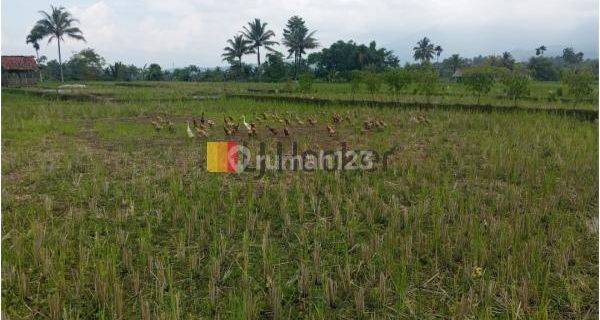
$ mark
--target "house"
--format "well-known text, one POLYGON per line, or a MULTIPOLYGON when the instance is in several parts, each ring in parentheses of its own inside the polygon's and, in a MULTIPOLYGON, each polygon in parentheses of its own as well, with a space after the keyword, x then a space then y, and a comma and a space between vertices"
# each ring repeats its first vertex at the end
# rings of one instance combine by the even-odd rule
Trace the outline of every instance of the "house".
POLYGON ((1 78, 2 86, 16 86, 35 85, 39 80, 39 74, 37 64, 34 56, 1 56, 1 78))
POLYGON ((457 81, 461 79, 463 75, 463 71, 460 69, 455 69, 457 70, 453 73, 452 78, 453 80, 457 81))

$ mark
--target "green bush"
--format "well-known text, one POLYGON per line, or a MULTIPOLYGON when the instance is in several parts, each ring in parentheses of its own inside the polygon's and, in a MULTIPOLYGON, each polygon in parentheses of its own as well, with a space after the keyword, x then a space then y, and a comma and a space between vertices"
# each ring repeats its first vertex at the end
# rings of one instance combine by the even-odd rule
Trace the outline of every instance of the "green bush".
POLYGON ((394 93, 398 93, 404 88, 413 82, 413 74, 409 70, 405 69, 390 69, 383 74, 383 78, 385 82, 394 93))
POLYGON ((363 71, 362 74, 362 81, 366 86, 368 91, 372 94, 379 92, 383 83, 383 80, 380 74, 370 71, 363 71))
POLYGON ((362 82, 362 74, 361 72, 357 70, 353 70, 351 73, 350 80, 350 89, 353 94, 357 93, 360 89, 360 86, 362 82))
POLYGON ((431 67, 423 67, 415 71, 414 79, 416 83, 416 92, 425 95, 428 103, 430 99, 430 96, 434 94, 438 90, 439 82, 439 75, 436 70, 431 67))
POLYGON ((569 95, 575 98, 575 102, 578 102, 586 98, 589 98, 592 94, 594 89, 593 85, 594 79, 593 73, 586 69, 567 70, 562 76, 562 81, 566 86, 568 90, 569 95))
POLYGON ((283 86, 283 91, 286 92, 292 92, 294 89, 294 83, 292 79, 288 78, 285 82, 283 86))
POLYGON ((465 85, 470 92, 477 96, 477 103, 479 104, 481 96, 489 93, 494 85, 496 78, 495 72, 493 68, 483 66, 485 67, 474 67, 466 69, 463 74, 461 83, 465 85))
POLYGON ((503 76, 501 82, 505 87, 505 91, 508 98, 512 100, 516 103, 518 99, 530 93, 530 89, 529 91, 530 80, 528 76, 518 71, 513 71, 503 76))
POLYGON ((315 78, 314 74, 310 73, 306 72, 308 73, 304 73, 299 76, 299 90, 304 93, 309 92, 313 89, 312 88, 315 78))

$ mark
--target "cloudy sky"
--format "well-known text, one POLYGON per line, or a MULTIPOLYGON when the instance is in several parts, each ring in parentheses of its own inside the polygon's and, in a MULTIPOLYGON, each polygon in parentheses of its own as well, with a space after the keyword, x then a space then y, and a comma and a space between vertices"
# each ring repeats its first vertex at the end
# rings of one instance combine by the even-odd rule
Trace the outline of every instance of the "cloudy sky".
MULTIPOLYGON (((411 0, 336 0, 332 1, 308 0, 260 0, 255 2, 239 0, 93 0, 67 1, 53 3, 65 6, 81 21, 80 26, 87 39, 87 43, 66 42, 63 55, 70 56, 73 52, 86 47, 93 47, 110 62, 121 61, 141 66, 146 63, 157 62, 165 68, 184 66, 191 64, 203 66, 223 65, 220 56, 226 40, 238 32, 245 23, 256 17, 266 21, 280 39, 286 20, 293 15, 300 15, 305 19, 309 28, 317 31, 316 35, 322 45, 327 46, 338 39, 347 40, 353 39, 360 43, 376 40, 378 44, 393 50, 404 63, 410 59, 410 51, 415 42, 425 35, 444 48, 443 57, 455 53, 468 57, 512 51, 516 56, 525 55, 535 47, 544 44, 557 53, 562 47, 571 46, 589 56, 598 56, 598 0, 411 0)), ((37 10, 48 10, 51 3, 43 0, 3 0, 2 5, 2 54, 35 54, 24 42, 27 33, 39 17, 37 10)), ((48 44, 44 41, 40 52, 52 59, 57 57, 55 43, 48 44)), ((245 60, 252 63, 256 59, 249 55, 245 60)))

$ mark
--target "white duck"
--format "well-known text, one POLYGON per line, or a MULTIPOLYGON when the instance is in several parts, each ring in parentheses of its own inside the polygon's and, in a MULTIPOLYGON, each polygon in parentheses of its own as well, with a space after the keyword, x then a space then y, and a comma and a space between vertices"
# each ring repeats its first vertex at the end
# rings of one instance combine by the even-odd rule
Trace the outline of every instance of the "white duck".
POLYGON ((194 135, 189 125, 189 122, 186 122, 187 126, 187 134, 189 138, 194 138, 194 135))
POLYGON ((250 124, 247 123, 244 115, 242 116, 243 120, 243 123, 247 130, 250 131, 252 130, 252 126, 251 128, 250 124))

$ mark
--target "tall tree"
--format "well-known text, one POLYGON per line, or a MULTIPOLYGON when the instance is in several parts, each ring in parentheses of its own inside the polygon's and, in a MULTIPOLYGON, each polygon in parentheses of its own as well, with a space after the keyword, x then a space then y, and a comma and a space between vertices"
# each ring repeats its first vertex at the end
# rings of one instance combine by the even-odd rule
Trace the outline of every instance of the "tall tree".
POLYGON ((251 43, 251 48, 256 50, 257 58, 257 63, 260 75, 260 68, 261 64, 260 55, 260 47, 264 46, 267 51, 274 52, 272 46, 279 44, 275 41, 269 40, 276 35, 272 30, 267 30, 267 23, 262 23, 260 19, 256 18, 255 17, 254 21, 248 23, 248 27, 243 27, 244 31, 242 33, 251 43))
POLYGON ((436 61, 438 61, 440 56, 443 51, 443 49, 440 45, 436 45, 434 49, 436 56, 436 61))
POLYGON ((73 24, 80 22, 72 16, 64 7, 57 7, 51 6, 51 12, 39 11, 43 18, 37 21, 33 29, 40 32, 41 36, 40 40, 46 37, 50 38, 48 39, 49 44, 52 40, 56 39, 58 46, 58 53, 61 78, 61 81, 64 82, 63 68, 62 64, 61 47, 61 41, 65 41, 65 37, 85 41, 82 31, 73 24))
POLYGON ((222 54, 224 62, 225 60, 231 63, 238 59, 238 61, 241 65, 243 55, 251 53, 255 53, 251 46, 251 42, 243 37, 243 35, 235 35, 232 39, 228 39, 227 42, 230 46, 226 46, 223 50, 226 51, 222 54))
POLYGON ((433 43, 431 43, 430 39, 426 37, 425 37, 416 44, 418 45, 412 48, 414 52, 413 56, 415 60, 419 60, 423 63, 424 62, 428 62, 433 58, 434 54, 435 48, 433 43))
POLYGON ((443 61, 449 66, 452 71, 452 75, 454 75, 458 69, 464 66, 465 64, 465 60, 458 55, 460 54, 453 54, 451 57, 443 61))
POLYGON ((546 46, 543 45, 535 49, 536 53, 536 56, 544 55, 542 54, 547 50, 546 46))
POLYGON ((513 69, 515 64, 515 60, 510 52, 506 51, 507 52, 503 52, 501 61, 501 65, 511 70, 513 69))
POLYGON ((368 46, 362 44, 358 45, 351 40, 347 42, 340 40, 328 47, 324 48, 319 52, 315 52, 308 55, 307 61, 309 65, 314 66, 317 75, 323 77, 328 74, 339 73, 344 78, 350 78, 350 71, 358 69, 368 68, 378 72, 382 71, 389 67, 397 67, 399 62, 398 58, 394 55, 392 51, 385 48, 377 48, 376 44, 373 40, 368 46))
POLYGON ((234 65, 234 67, 237 63, 241 73, 242 65, 242 59, 243 55, 247 54, 254 53, 251 45, 251 41, 244 38, 242 34, 238 35, 235 35, 232 39, 228 39, 227 42, 230 46, 226 46, 223 50, 225 51, 222 55, 224 61, 228 61, 230 64, 234 65))
POLYGON ((572 47, 568 47, 563 50, 563 54, 562 57, 565 62, 569 64, 577 64, 583 61, 583 56, 585 55, 581 52, 575 53, 574 49, 572 47))
POLYGON ((284 30, 283 37, 283 44, 288 47, 289 57, 294 56, 295 71, 295 75, 297 78, 298 71, 298 67, 302 59, 302 55, 305 54, 307 49, 312 49, 317 48, 319 44, 314 36, 316 31, 309 32, 308 28, 305 25, 305 21, 298 16, 293 16, 288 21, 284 30))
POLYGON ((36 52, 36 59, 39 60, 39 51, 40 47, 39 42, 43 37, 43 31, 40 27, 36 25, 32 29, 26 38, 26 43, 28 44, 32 44, 32 45, 36 52))

